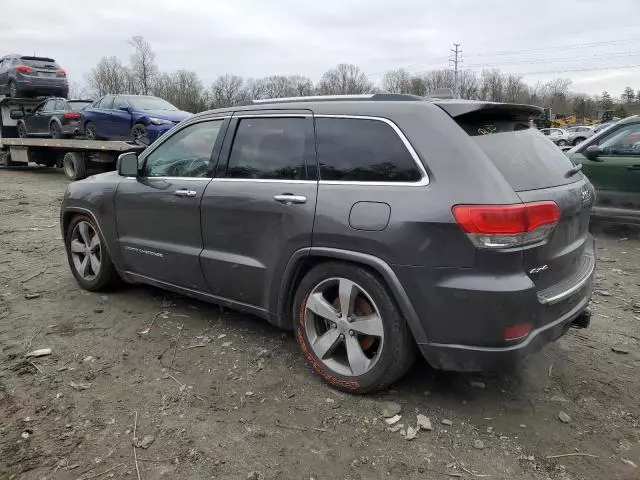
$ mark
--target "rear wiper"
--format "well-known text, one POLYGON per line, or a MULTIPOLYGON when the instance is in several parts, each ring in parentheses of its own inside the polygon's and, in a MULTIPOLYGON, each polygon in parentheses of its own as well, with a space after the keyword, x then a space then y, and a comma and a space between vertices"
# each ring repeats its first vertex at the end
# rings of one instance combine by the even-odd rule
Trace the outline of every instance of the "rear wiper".
POLYGON ((565 173, 565 178, 569 178, 573 176, 582 170, 582 164, 578 164, 569 170, 565 173))

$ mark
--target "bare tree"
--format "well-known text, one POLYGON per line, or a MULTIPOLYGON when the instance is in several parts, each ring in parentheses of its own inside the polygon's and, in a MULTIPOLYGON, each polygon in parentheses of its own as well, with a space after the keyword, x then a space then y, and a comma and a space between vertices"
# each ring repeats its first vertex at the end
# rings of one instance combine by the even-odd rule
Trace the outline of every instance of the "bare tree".
POLYGON ((204 91, 202 83, 195 72, 184 70, 179 70, 170 74, 164 73, 159 75, 154 83, 153 94, 162 98, 168 101, 177 107, 183 110, 195 113, 205 110, 208 106, 204 97, 204 91))
POLYGON ((504 78, 504 101, 515 103, 527 103, 529 96, 528 86, 523 81, 521 76, 517 75, 509 75, 504 78))
POLYGON ((244 82, 242 78, 235 75, 226 74, 217 78, 213 83, 211 87, 211 102, 213 108, 222 108, 237 105, 249 99, 247 91, 244 88, 244 82))
POLYGON ((108 94, 130 93, 128 82, 128 70, 117 57, 103 57, 93 69, 89 72, 87 80, 90 87, 96 96, 101 96, 108 94))
POLYGON ((504 101, 504 85, 503 76, 499 70, 482 70, 479 92, 479 96, 481 100, 500 102, 504 101))
POLYGON ((412 88, 411 76, 404 68, 387 72, 382 79, 382 88, 389 93, 407 94, 411 92, 412 88))
POLYGON ((365 74, 356 66, 351 64, 340 64, 335 68, 324 73, 319 82, 318 87, 318 91, 324 95, 357 94, 369 93, 373 90, 373 86, 369 81, 365 74))
POLYGON ((444 88, 449 88, 453 90, 455 86, 455 79, 454 72, 450 70, 446 69, 441 69, 428 72, 425 78, 426 80, 428 91, 432 95, 436 90, 444 88))
POLYGON ((134 74, 138 89, 139 93, 146 95, 150 94, 152 89, 153 83, 158 73, 158 69, 155 63, 155 54, 152 49, 150 44, 141 36, 133 36, 129 42, 135 49, 131 57, 131 70, 134 74))
POLYGON ((478 97, 479 84, 477 76, 473 71, 469 70, 465 70, 458 73, 458 88, 460 97, 464 99, 474 99, 478 97))
POLYGON ((89 90, 86 85, 81 84, 76 81, 70 81, 69 86, 68 99, 91 99, 91 94, 89 90))

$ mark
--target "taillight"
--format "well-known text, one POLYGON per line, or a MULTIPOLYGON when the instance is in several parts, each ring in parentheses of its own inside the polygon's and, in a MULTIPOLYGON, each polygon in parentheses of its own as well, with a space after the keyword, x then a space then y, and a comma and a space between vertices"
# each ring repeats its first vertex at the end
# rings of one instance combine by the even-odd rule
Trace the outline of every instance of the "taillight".
POLYGON ((33 68, 28 66, 23 65, 19 65, 15 67, 15 70, 21 73, 26 74, 31 73, 33 70, 33 68))
POLYGON ((546 242, 560 218, 560 211, 558 205, 552 201, 543 201, 530 203, 510 205, 458 205, 453 207, 452 212, 458 224, 478 248, 500 249, 516 247, 546 242))
POLYGON ((60 68, 57 72, 57 76, 60 77, 66 77, 67 75, 65 70, 61 69, 60 68))
POLYGON ((534 326, 530 323, 525 323, 509 326, 503 329, 503 338, 507 341, 511 341, 521 339, 527 336, 531 331, 534 326))
POLYGON ((74 119, 76 120, 81 118, 81 114, 78 112, 67 112, 63 114, 63 117, 66 119, 74 119))

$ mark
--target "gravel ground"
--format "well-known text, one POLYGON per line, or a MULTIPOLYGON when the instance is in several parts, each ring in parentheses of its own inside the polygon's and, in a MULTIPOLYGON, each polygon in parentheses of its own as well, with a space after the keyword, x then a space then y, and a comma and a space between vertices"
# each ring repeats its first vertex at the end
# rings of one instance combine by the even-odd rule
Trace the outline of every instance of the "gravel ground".
POLYGON ((592 328, 572 331, 509 374, 486 376, 436 372, 420 360, 405 379, 385 393, 363 397, 338 393, 321 382, 306 365, 293 338, 258 319, 147 287, 128 287, 105 296, 81 291, 68 270, 58 224, 59 204, 67 182, 59 170, 0 170, 0 450, 0 479, 83 479, 105 478, 156 479, 436 479, 440 478, 545 479, 640 479, 640 236, 637 231, 596 227, 599 262, 592 328), (400 408, 402 430, 390 432, 381 411, 390 401, 400 408), (413 441, 401 435, 417 424, 417 413, 429 417, 433 430, 421 430, 413 441), (51 355, 25 359, 25 352, 50 347, 51 355))

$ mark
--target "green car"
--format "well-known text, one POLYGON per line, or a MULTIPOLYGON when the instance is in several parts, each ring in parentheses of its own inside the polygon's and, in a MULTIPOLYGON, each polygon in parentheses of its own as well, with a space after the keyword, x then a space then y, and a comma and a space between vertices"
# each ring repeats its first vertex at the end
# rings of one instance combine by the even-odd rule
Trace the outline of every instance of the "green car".
POLYGON ((582 171, 589 179, 596 189, 596 199, 592 216, 603 220, 624 223, 640 224, 640 116, 636 115, 624 119, 601 131, 567 152, 567 154, 573 163, 582 165, 582 171))

